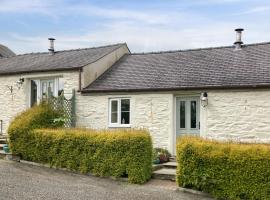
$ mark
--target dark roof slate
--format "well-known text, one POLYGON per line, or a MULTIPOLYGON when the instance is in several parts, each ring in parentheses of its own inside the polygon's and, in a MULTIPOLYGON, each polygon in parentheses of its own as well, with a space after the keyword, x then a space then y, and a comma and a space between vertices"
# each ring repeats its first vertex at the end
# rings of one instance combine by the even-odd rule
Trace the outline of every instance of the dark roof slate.
POLYGON ((95 81, 83 90, 83 92, 129 91, 165 90, 189 89, 218 88, 249 87, 270 86, 270 43, 259 43, 255 44, 243 45, 242 50, 235 50, 233 46, 210 48, 165 52, 147 53, 126 55, 115 64, 95 81))
POLYGON ((48 52, 42 53, 33 53, 14 56, 6 58, 0 58, 0 75, 9 74, 13 74, 31 72, 53 71, 66 70, 76 69, 82 67, 86 65, 94 62, 106 55, 126 44, 117 44, 111 45, 106 46, 89 48, 69 50, 57 51, 52 55, 48 52))

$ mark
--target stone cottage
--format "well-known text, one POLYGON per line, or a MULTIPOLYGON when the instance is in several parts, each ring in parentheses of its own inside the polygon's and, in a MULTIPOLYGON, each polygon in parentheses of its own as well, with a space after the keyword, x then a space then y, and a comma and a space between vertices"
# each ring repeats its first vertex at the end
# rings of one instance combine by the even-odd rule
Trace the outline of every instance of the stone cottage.
POLYGON ((130 53, 126 44, 118 44, 109 46, 85 49, 61 51, 54 51, 53 46, 50 53, 39 53, 20 55, 0 59, 0 104, 1 102, 0 117, 3 121, 3 131, 7 128, 9 122, 16 114, 38 102, 42 95, 48 93, 49 87, 57 97, 59 91, 63 90, 67 94, 76 88, 76 126, 98 129, 117 128, 145 128, 150 131, 155 146, 167 148, 170 152, 175 153, 176 137, 185 134, 193 134, 218 139, 231 139, 246 142, 270 142, 270 43, 243 44, 241 37, 242 29, 236 29, 237 39, 233 46, 146 53, 130 53))

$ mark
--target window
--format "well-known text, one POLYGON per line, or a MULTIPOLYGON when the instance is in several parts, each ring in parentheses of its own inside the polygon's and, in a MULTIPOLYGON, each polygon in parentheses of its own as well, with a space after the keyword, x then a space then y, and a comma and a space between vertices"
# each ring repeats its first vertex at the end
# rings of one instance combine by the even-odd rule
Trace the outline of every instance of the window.
POLYGON ((60 78, 51 78, 47 79, 47 78, 38 79, 34 79, 30 80, 30 106, 32 106, 39 103, 41 100, 50 96, 58 96, 63 92, 64 88, 64 82, 63 78, 59 77, 60 78))
POLYGON ((129 127, 130 125, 130 99, 124 98, 119 98, 117 99, 110 99, 109 104, 110 109, 109 110, 109 126, 114 127, 129 127))

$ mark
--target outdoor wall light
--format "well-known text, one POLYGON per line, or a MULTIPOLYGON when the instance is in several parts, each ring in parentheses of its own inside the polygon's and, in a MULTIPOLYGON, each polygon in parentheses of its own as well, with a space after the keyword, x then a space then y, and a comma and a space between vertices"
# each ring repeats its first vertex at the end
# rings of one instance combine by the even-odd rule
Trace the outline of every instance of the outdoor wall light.
POLYGON ((207 92, 203 92, 201 95, 200 101, 201 99, 201 104, 204 108, 205 107, 208 105, 208 96, 207 92))
POLYGON ((16 83, 16 84, 19 90, 21 88, 23 83, 24 83, 24 78, 20 78, 16 83))

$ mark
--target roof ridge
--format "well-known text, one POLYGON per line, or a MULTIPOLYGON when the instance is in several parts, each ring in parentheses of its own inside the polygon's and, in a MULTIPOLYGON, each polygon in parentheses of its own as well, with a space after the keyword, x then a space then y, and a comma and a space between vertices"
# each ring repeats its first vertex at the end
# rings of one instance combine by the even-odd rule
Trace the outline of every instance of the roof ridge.
MULTIPOLYGON (((192 51, 209 50, 215 49, 230 48, 234 48, 234 45, 230 45, 226 46, 211 47, 197 48, 190 49, 174 50, 161 51, 145 52, 139 52, 135 53, 137 52, 130 54, 133 55, 140 55, 157 54, 169 53, 186 52, 192 51)), ((241 46, 245 47, 250 46, 265 45, 270 44, 270 42, 262 42, 260 43, 256 43, 244 44, 241 46)))
MULTIPOLYGON (((112 44, 101 46, 90 47, 84 48, 71 49, 63 50, 55 51, 55 53, 65 52, 76 51, 85 50, 96 49, 109 47, 122 45, 126 45, 126 43, 115 43, 117 44, 112 44)), ((21 56, 29 55, 40 54, 48 54, 51 52, 32 52, 30 53, 18 54, 14 56, 10 56, 12 57, 21 56)))

